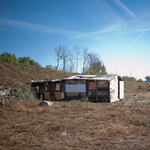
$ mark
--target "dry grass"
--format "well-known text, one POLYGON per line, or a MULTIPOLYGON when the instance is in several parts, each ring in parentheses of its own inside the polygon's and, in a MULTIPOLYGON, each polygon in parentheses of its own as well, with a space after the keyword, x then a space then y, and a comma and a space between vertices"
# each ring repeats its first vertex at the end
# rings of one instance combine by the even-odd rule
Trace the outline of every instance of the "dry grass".
POLYGON ((100 103, 80 102, 75 100, 68 102, 54 102, 54 104, 50 106, 42 107, 37 105, 40 101, 28 102, 20 102, 12 101, 5 105, 0 108, 0 149, 9 149, 13 150, 20 149, 25 150, 40 149, 57 149, 64 150, 70 149, 74 150, 83 149, 126 149, 131 150, 136 149, 150 149, 150 105, 139 105, 133 104, 127 101, 117 102, 112 104, 100 103), (67 135, 62 135, 63 131, 67 135))
POLYGON ((27 86, 26 83, 31 81, 32 80, 37 80, 54 79, 58 79, 67 77, 73 75, 69 73, 64 74, 62 71, 58 71, 51 69, 44 68, 32 66, 27 66, 19 64, 12 64, 5 62, 0 62, 0 86, 4 86, 8 87, 15 88, 19 86, 23 88, 26 86, 27 86))
POLYGON ((145 83, 135 82, 125 81, 124 84, 125 82, 124 86, 125 86, 124 92, 125 90, 125 99, 131 99, 131 98, 133 94, 137 94, 138 98, 138 100, 150 99, 150 83, 147 83, 143 82, 145 83))

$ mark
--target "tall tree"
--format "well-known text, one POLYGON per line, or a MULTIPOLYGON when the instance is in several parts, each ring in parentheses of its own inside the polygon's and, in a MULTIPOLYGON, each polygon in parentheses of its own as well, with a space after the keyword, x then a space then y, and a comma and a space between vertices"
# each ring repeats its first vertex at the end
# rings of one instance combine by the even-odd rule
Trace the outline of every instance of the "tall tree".
POLYGON ((78 65, 80 57, 81 51, 81 47, 76 45, 75 43, 75 47, 73 49, 75 53, 76 61, 76 73, 78 73, 78 65))
POLYGON ((52 65, 48 65, 44 68, 50 69, 53 69, 52 65))
POLYGON ((18 59, 20 64, 29 65, 31 64, 29 62, 30 58, 31 57, 19 57, 18 59))
POLYGON ((64 45, 59 45, 58 47, 54 47, 54 51, 56 55, 57 64, 56 69, 57 71, 59 66, 59 62, 62 58, 63 46, 64 45))
POLYGON ((143 80, 141 78, 137 81, 140 82, 144 83, 143 82, 143 80))
POLYGON ((101 69, 101 63, 100 59, 96 53, 90 53, 89 56, 89 67, 90 73, 91 75, 98 74, 99 74, 99 72, 101 69))
POLYGON ((70 50, 69 52, 68 56, 69 54, 68 59, 68 70, 71 74, 73 72, 74 66, 74 59, 73 54, 70 50))
POLYGON ((31 57, 19 57, 18 59, 20 64, 22 64, 28 66, 30 65, 33 66, 41 67, 41 65, 35 61, 31 59, 29 58, 31 57))
POLYGON ((88 50, 89 49, 85 48, 84 47, 82 55, 83 61, 83 73, 84 75, 85 71, 86 64, 88 60, 89 56, 88 50))
POLYGON ((150 82, 150 76, 146 76, 146 78, 145 76, 146 82, 150 82))
POLYGON ((69 55, 69 51, 67 47, 68 46, 62 45, 61 44, 62 50, 62 55, 61 55, 63 63, 63 71, 65 74, 66 70, 66 64, 68 60, 69 55))
POLYGON ((102 68, 100 74, 103 75, 107 75, 106 67, 103 65, 102 64, 102 68))
POLYGON ((0 56, 0 61, 3 62, 7 62, 13 64, 18 64, 19 62, 15 55, 16 54, 10 54, 12 53, 4 52, 6 53, 2 53, 0 56))

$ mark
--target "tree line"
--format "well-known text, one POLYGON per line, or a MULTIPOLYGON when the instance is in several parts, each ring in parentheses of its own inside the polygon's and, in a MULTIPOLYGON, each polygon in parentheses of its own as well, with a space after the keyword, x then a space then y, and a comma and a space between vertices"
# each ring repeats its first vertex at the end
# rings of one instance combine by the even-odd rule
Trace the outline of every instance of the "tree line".
MULTIPOLYGON (((106 69, 106 67, 105 67, 97 53, 89 52, 88 53, 88 49, 84 47, 83 49, 82 47, 75 45, 76 46, 72 49, 68 49, 68 47, 64 45, 60 45, 56 47, 54 47, 54 51, 56 55, 57 65, 58 66, 47 65, 46 68, 49 68, 54 69, 58 71, 63 69, 64 72, 76 73, 80 73, 78 72, 78 68, 80 65, 80 69, 82 65, 82 73, 85 74, 93 74, 91 75, 99 74, 103 75, 107 74, 106 69), (58 68, 62 65, 63 65, 62 69, 58 68)), ((7 62, 13 64, 22 64, 28 66, 30 65, 33 66, 41 67, 41 65, 35 61, 31 59, 29 58, 31 57, 20 57, 18 58, 13 54, 7 52, 0 54, 0 62, 7 62)), ((133 77, 123 76, 125 77, 122 77, 124 81, 140 82, 144 82, 142 79, 137 80, 133 77)), ((150 82, 150 76, 146 76, 145 79, 146 79, 145 82, 149 82, 150 82)))
MULTIPOLYGON (((91 52, 88 51, 88 48, 84 47, 83 49, 82 47, 75 44, 75 46, 71 49, 70 49, 65 45, 61 44, 61 45, 54 47, 54 52, 56 56, 57 65, 53 67, 55 68, 53 69, 60 70, 61 67, 64 73, 66 72, 75 73, 89 74, 93 75, 98 74, 96 75, 100 74, 103 75, 107 74, 106 68, 103 63, 101 59, 97 53, 91 52)), ((47 65, 46 68, 50 68, 52 67, 51 65, 47 65)))
MULTIPOLYGON (((124 76, 122 77, 123 81, 139 82, 144 82, 141 78, 137 80, 135 79, 137 78, 133 77, 124 76)), ((145 82, 150 82, 150 76, 146 76, 145 78, 145 82)))
POLYGON ((29 58, 31 57, 20 57, 18 58, 14 55, 16 54, 10 54, 12 53, 4 52, 6 53, 2 53, 0 56, 0 62, 7 62, 11 64, 22 64, 28 66, 30 65, 33 66, 41 67, 41 65, 35 61, 31 59, 29 58))

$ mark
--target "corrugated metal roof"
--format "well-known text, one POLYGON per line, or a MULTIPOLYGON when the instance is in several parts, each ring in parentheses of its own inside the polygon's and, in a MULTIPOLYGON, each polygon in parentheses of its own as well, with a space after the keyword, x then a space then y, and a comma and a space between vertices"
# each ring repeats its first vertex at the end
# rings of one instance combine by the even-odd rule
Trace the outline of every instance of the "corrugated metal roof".
POLYGON ((27 83, 27 84, 34 83, 41 83, 54 82, 62 81, 59 79, 55 79, 53 80, 40 80, 36 81, 32 80, 32 81, 27 83))
POLYGON ((105 80, 109 81, 116 77, 118 75, 74 75, 76 76, 72 76, 67 78, 61 79, 64 80, 71 80, 75 79, 84 80, 105 80))
POLYGON ((96 75, 95 78, 99 80, 105 80, 109 81, 116 77, 118 75, 109 74, 111 75, 96 75))
POLYGON ((95 75, 74 75, 76 76, 72 76, 67 78, 61 79, 64 80, 77 79, 90 79, 95 77, 95 75))
POLYGON ((54 82, 58 82, 62 80, 71 80, 75 79, 82 80, 104 80, 109 81, 116 77, 118 75, 77 75, 73 76, 66 78, 59 80, 61 79, 49 80, 42 80, 36 81, 32 80, 32 81, 27 83, 27 84, 34 83, 41 83, 54 82))

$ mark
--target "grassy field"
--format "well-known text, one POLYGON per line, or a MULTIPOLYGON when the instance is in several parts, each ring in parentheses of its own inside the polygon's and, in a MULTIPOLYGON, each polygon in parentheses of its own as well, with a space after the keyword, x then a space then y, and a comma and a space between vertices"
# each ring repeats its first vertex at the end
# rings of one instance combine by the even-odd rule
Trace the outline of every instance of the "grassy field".
MULTIPOLYGON (((70 150, 89 149, 94 149, 99 150, 99 149, 122 150, 150 150, 150 103, 139 103, 131 102, 133 93, 138 95, 138 101, 141 101, 145 99, 150 99, 150 83, 144 83, 125 81, 125 100, 113 103, 94 103, 83 101, 85 102, 74 100, 67 102, 62 101, 56 102, 52 105, 43 107, 39 106, 40 101, 36 100, 30 101, 11 101, 4 105, 0 105, 0 150, 38 150, 51 150, 49 149, 63 150, 72 149, 70 150)), ((18 64, 14 65, 0 62, 0 86, 4 86, 13 88, 18 86, 23 87, 30 87, 25 83, 34 80, 63 78, 72 75, 68 73, 58 72, 52 69, 47 69, 30 66, 26 66, 18 64)))
POLYGON ((113 103, 98 103, 82 102, 74 100, 67 102, 54 102, 53 105, 44 107, 38 106, 39 101, 22 102, 12 101, 0 107, 0 149, 5 150, 18 150, 16 149, 25 150, 31 150, 35 149, 44 150, 54 149, 59 150, 65 150, 70 149, 74 150, 85 149, 93 149, 128 150, 139 150, 150 149, 150 105, 139 105, 135 103, 132 103, 126 100, 113 103))

